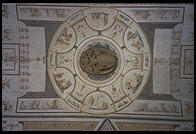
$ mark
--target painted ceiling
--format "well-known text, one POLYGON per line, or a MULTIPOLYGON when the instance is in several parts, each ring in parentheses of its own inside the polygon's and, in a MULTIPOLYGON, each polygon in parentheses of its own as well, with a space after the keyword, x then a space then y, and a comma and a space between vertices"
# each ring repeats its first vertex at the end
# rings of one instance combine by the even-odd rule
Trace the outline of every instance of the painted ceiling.
POLYGON ((178 131, 185 130, 190 131, 194 130, 194 27, 194 4, 111 4, 74 4, 70 3, 64 4, 51 4, 35 3, 31 4, 23 3, 2 3, 2 127, 3 131, 40 130, 44 130, 115 131, 136 131, 141 130, 150 131, 163 130, 178 131))

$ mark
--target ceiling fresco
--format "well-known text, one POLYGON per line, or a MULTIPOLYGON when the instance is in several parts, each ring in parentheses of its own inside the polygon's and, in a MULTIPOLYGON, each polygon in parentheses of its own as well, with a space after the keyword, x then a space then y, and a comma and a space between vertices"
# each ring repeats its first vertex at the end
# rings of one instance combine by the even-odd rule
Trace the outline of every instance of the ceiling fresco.
POLYGON ((2 3, 2 127, 3 131, 15 131, 54 130, 101 131, 137 131, 141 130, 150 131, 185 131, 190 131, 194 130, 194 38, 194 4, 188 4, 90 4, 74 4, 70 3, 64 4, 52 4, 36 3, 32 4, 22 3, 2 3))

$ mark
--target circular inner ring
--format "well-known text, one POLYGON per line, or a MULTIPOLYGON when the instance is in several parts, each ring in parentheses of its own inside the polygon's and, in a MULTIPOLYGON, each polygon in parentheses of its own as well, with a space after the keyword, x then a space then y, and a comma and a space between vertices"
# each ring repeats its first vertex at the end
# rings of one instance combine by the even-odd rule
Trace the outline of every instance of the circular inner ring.
MULTIPOLYGON (((95 45, 95 46, 88 48, 86 51, 82 52, 80 59, 80 66, 83 71, 92 79, 103 80, 103 79, 111 76, 112 75, 113 75, 115 69, 116 69, 118 61, 118 59, 115 53, 115 52, 110 49, 100 45, 95 45)), ((97 44, 99 44, 98 42, 97 44)))
POLYGON ((90 38, 83 41, 78 47, 73 60, 78 62, 74 62, 74 66, 77 74, 79 78, 87 84, 96 87, 103 87, 114 82, 115 80, 119 78, 122 71, 123 70, 124 60, 122 52, 119 46, 113 41, 106 37, 99 36, 95 36, 90 38), (93 64, 94 68, 94 70, 92 69, 92 65, 90 68, 90 64, 93 64), (99 61, 96 65, 96 61, 98 57, 99 61), (94 54, 98 55, 96 57, 94 54), (95 66, 99 66, 97 67, 95 69, 95 66), (93 59, 91 61, 90 57, 91 58, 93 59), (92 58, 91 56, 92 53, 92 58))

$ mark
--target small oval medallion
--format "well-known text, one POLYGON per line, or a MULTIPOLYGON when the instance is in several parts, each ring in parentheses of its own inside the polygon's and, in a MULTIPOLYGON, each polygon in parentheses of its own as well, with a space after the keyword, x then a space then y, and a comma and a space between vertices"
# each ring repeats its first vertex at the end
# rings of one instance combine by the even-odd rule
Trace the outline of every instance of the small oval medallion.
POLYGON ((91 74, 98 75, 96 74, 100 75, 107 74, 111 72, 116 68, 118 59, 117 58, 114 52, 109 49, 103 48, 90 48, 83 52, 80 58, 80 66, 82 69, 84 71, 91 74))

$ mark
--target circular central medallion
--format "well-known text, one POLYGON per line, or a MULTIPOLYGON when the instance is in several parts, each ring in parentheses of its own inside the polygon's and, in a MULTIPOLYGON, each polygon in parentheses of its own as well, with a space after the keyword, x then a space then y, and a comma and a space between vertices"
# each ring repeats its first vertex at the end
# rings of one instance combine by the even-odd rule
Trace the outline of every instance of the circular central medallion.
POLYGON ((92 75, 105 75, 111 73, 116 68, 117 64, 117 60, 118 60, 114 52, 109 49, 103 48, 90 48, 88 49, 82 53, 80 60, 80 67, 81 67, 83 71, 92 75))
POLYGON ((92 46, 88 49, 86 51, 82 52, 80 59, 80 66, 82 69, 88 76, 90 78, 94 80, 102 80, 106 79, 112 75, 113 75, 118 63, 118 59, 115 53, 116 52, 114 52, 108 48, 106 48, 98 43, 96 44, 98 45, 92 46))
POLYGON ((119 77, 121 72, 122 72, 123 65, 122 64, 124 63, 122 51, 121 51, 119 46, 113 41, 106 37, 100 36, 95 36, 90 38, 83 41, 78 48, 75 55, 75 66, 76 72, 81 79, 81 80, 90 85, 96 87, 105 86, 112 83, 113 82, 119 77))

